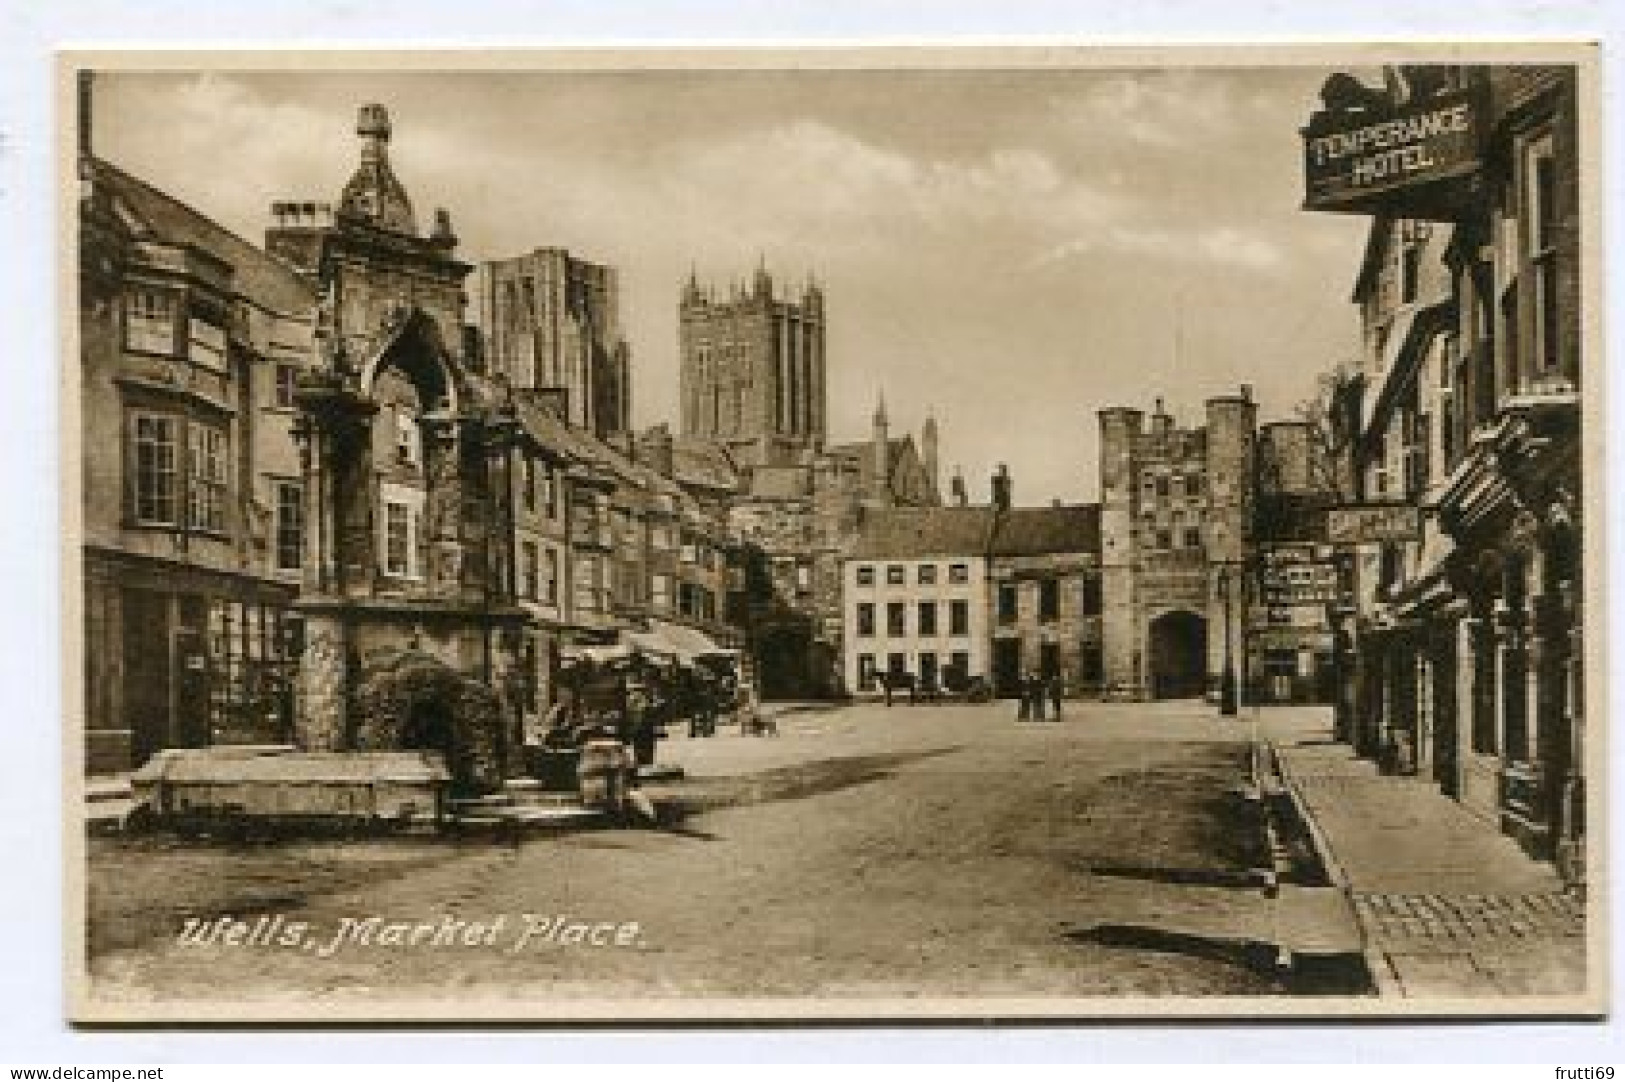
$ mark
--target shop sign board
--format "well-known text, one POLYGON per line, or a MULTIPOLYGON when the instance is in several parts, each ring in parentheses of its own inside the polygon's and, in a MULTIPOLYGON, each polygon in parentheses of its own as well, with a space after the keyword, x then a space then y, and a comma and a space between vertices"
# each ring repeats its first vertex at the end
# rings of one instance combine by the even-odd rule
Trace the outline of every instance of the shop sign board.
POLYGON ((1421 520, 1420 509, 1417 505, 1404 503, 1374 503, 1355 505, 1347 505, 1327 509, 1326 534, 1328 542, 1338 545, 1354 545, 1368 543, 1419 541, 1421 537, 1421 520))
MULTIPOLYGON (((1432 205, 1438 183, 1469 177, 1480 169, 1484 118, 1478 95, 1454 90, 1402 106, 1351 113, 1329 111, 1317 114, 1302 131, 1305 181, 1304 209, 1363 212, 1385 209, 1406 213, 1406 192, 1428 189, 1427 204, 1432 205)), ((1424 211, 1417 217, 1433 217, 1424 211)))

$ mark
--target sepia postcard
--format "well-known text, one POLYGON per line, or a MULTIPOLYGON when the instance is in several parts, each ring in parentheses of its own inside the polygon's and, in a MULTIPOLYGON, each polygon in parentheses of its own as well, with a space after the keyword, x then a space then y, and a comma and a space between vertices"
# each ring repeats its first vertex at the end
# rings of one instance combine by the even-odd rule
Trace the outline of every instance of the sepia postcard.
POLYGON ((1042 1020, 1169 1017, 1600 1017, 1607 1009, 1599 70, 1594 45, 1436 45, 65 52, 58 56, 67 708, 64 719, 68 1013, 78 1023, 1042 1020))

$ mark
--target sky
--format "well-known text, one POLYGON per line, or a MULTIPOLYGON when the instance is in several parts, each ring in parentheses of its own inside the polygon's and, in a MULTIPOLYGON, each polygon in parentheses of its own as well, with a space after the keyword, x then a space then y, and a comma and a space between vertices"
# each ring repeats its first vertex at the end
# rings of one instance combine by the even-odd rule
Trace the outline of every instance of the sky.
POLYGON ((392 161, 425 229, 436 206, 448 209, 469 262, 558 245, 620 272, 623 328, 633 351, 635 424, 676 419, 677 293, 691 271, 723 290, 763 262, 780 282, 797 286, 811 272, 826 292, 830 440, 866 438, 877 395, 884 394, 894 436, 936 415, 945 475, 961 466, 974 499, 984 499, 995 464, 1009 465, 1018 504, 1097 498, 1098 408, 1165 402, 1181 422, 1198 423, 1203 399, 1251 384, 1265 418, 1290 416, 1320 373, 1354 356, 1359 334, 1349 295, 1365 235, 1363 219, 1303 212, 1298 131, 1314 108, 1325 68, 1104 69, 1043 67, 1010 69, 405 72, 128 72, 100 75, 95 94, 94 149, 251 240, 261 240, 273 200, 334 201, 356 164, 355 109, 382 102, 393 117, 392 161))

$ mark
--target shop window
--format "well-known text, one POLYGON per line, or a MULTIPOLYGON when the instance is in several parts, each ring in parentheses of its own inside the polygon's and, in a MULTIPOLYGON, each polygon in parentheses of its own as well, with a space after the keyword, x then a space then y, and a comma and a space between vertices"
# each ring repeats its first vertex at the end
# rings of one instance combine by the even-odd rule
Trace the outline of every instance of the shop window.
POLYGON ((143 524, 175 525, 177 521, 177 438, 178 420, 168 416, 137 414, 132 419, 134 445, 133 510, 136 521, 143 524))
POLYGON ((280 571, 299 571, 303 565, 304 521, 303 487, 298 482, 276 482, 275 543, 275 568, 280 571))
POLYGON ((297 664, 288 654, 289 641, 284 610, 277 607, 216 598, 207 602, 204 678, 210 739, 217 744, 281 743, 289 739, 293 718, 293 677, 297 664))

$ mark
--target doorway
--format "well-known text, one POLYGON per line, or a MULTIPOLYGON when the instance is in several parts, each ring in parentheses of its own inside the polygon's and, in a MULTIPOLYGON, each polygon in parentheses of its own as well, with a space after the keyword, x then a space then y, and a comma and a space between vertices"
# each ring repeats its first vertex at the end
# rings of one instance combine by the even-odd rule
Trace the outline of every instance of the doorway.
POLYGON ((1014 698, 1020 696, 1021 660, 1021 644, 1018 638, 1000 638, 993 641, 993 678, 995 695, 1002 698, 1014 698))
POLYGON ((1185 610, 1176 610, 1164 614, 1151 622, 1149 630, 1150 689, 1153 699, 1199 698, 1206 690, 1207 624, 1203 617, 1185 610))
POLYGON ((403 749, 440 752, 450 767, 456 744, 452 711, 441 696, 435 695, 412 702, 402 734, 401 744, 403 749))

